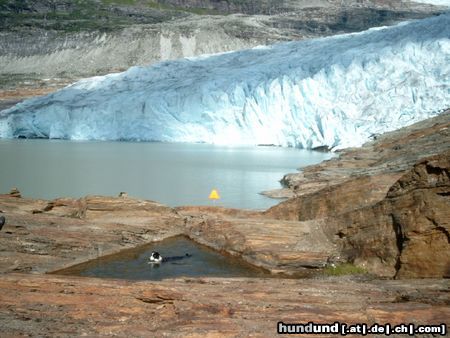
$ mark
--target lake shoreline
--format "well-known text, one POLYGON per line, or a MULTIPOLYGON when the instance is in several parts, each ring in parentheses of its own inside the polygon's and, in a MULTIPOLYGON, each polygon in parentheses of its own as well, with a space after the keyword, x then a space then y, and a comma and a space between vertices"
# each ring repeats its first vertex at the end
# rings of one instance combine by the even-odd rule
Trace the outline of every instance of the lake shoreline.
POLYGON ((119 197, 90 196, 79 199, 44 200, 23 198, 13 195, 0 195, 0 208, 7 221, 0 233, 0 244, 3 249, 0 262, 0 283, 5 291, 0 300, 0 322, 7 334, 48 334, 66 332, 76 335, 86 332, 92 334, 153 332, 160 334, 177 331, 187 335, 213 334, 226 333, 275 332, 277 320, 294 321, 300 312, 304 321, 315 321, 318 314, 325 321, 394 323, 409 322, 428 324, 444 323, 450 315, 445 268, 449 256, 445 233, 439 231, 448 215, 448 195, 450 184, 444 173, 449 171, 450 127, 450 111, 440 116, 383 136, 361 148, 344 150, 339 157, 305 169, 299 173, 285 177, 286 184, 297 196, 263 212, 228 208, 191 206, 171 208, 155 202, 119 197), (248 262, 277 274, 328 268, 349 262, 366 270, 368 275, 329 277, 310 279, 180 278, 154 282, 137 282, 49 275, 45 273, 129 248, 178 235, 186 235, 197 242, 242 258, 248 262), (399 252, 395 227, 403 229, 402 236, 414 235, 414 241, 403 242, 399 252), (434 240, 430 249, 422 247, 431 232, 434 240), (413 213, 415 218, 401 218, 405 212, 413 213), (39 304, 40 312, 32 311, 39 304), (51 309, 59 305, 58 313, 51 309))
POLYGON ((87 195, 117 196, 120 191, 139 199, 154 200, 172 207, 186 205, 214 205, 264 210, 278 202, 258 194, 262 190, 280 187, 279 181, 287 171, 294 171, 297 167, 318 163, 332 155, 291 148, 265 148, 242 146, 225 146, 202 144, 139 142, 82 141, 28 139, 1 139, 0 144, 0 158, 4 159, 0 184, 0 191, 6 192, 13 187, 19 188, 23 196, 40 199, 71 198, 81 198, 87 195), (211 201, 208 197, 213 189, 217 189, 221 200, 211 201))

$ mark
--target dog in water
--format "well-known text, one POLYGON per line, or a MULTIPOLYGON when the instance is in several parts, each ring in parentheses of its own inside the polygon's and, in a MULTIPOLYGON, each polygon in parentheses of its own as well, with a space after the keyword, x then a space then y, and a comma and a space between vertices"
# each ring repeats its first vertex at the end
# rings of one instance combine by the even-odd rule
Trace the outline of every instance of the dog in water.
POLYGON ((165 262, 169 262, 181 260, 185 258, 188 258, 193 256, 187 253, 183 256, 179 256, 163 257, 157 252, 152 252, 149 258, 149 263, 152 264, 159 264, 165 262))

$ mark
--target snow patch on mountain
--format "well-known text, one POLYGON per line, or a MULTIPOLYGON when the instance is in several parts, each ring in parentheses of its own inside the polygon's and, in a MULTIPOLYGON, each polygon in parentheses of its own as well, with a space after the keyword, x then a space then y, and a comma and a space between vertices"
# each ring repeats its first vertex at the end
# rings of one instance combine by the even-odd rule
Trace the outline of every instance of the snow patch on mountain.
POLYGON ((363 32, 305 41, 291 42, 234 52, 169 61, 146 67, 132 67, 126 72, 85 79, 47 96, 28 100, 0 113, 0 138, 32 137, 80 140, 135 140, 177 142, 202 142, 220 144, 271 144, 304 148, 327 146, 334 149, 362 145, 371 135, 396 129, 435 115, 450 105, 450 13, 439 16, 392 26, 373 29, 363 32))

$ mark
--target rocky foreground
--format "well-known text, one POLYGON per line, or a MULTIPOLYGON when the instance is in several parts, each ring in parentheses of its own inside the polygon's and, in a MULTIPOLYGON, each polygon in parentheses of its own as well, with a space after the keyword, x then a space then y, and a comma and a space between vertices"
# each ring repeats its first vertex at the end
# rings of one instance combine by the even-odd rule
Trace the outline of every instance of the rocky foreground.
POLYGON ((0 209, 7 220, 0 233, 0 331, 3 336, 89 335, 176 336, 274 336, 277 321, 296 322, 399 323, 445 324, 450 316, 450 222, 450 110, 437 117, 380 137, 361 148, 344 150, 339 157, 285 177, 286 189, 277 194, 292 196, 288 200, 264 212, 207 207, 182 207, 173 209, 154 202, 138 200, 124 196, 116 198, 93 196, 80 199, 34 200, 22 198, 17 190, 0 197, 0 209), (370 273, 363 277, 316 277, 305 279, 247 279, 205 278, 166 280, 162 282, 135 282, 48 275, 44 274, 101 256, 180 234, 248 261, 276 273, 301 275, 349 262, 370 273))
POLYGON ((446 322, 450 316, 448 284, 445 280, 409 281, 358 281, 346 278, 319 280, 230 279, 218 278, 168 280, 156 283, 103 280, 91 278, 61 277, 37 275, 10 274, 0 277, 0 329, 2 337, 21 336, 114 336, 149 337, 176 336, 183 337, 276 337, 277 322, 292 323, 312 321, 326 323, 333 323, 338 320, 345 323, 392 323, 440 324, 446 322))

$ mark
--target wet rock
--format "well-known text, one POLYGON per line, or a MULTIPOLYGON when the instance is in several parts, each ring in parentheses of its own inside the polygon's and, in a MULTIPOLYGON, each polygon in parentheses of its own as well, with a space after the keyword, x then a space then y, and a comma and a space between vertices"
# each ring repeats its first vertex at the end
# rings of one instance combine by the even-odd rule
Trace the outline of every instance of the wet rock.
POLYGON ((324 152, 329 152, 331 149, 327 146, 320 146, 318 147, 312 148, 313 151, 324 152))

